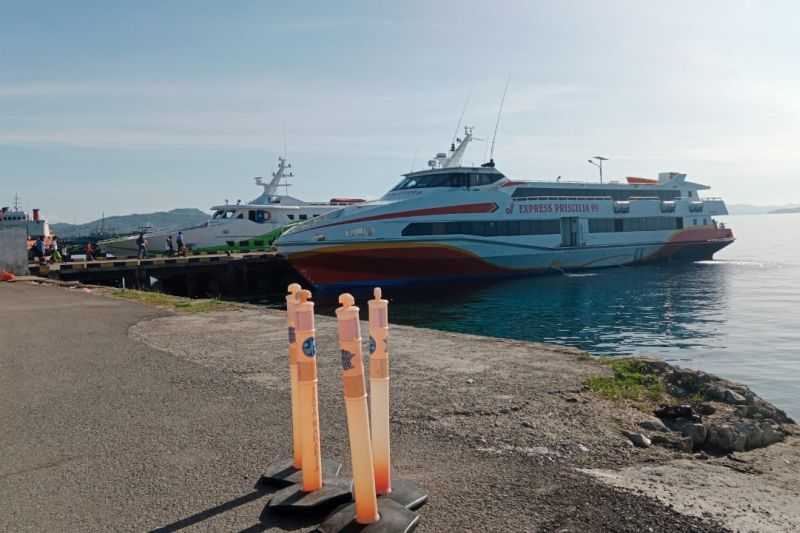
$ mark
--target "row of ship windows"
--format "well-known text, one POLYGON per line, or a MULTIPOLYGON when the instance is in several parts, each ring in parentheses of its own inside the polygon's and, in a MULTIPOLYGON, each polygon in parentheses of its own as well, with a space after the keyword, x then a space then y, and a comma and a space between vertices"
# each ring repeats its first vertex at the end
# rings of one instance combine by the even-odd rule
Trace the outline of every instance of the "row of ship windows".
POLYGON ((596 233, 627 232, 634 231, 650 231, 683 229, 683 218, 677 217, 631 217, 629 218, 603 218, 589 219, 589 233, 596 233))
POLYGON ((542 188, 518 187, 513 194, 513 198, 532 197, 602 197, 611 198, 616 201, 630 200, 632 198, 651 198, 656 197, 663 201, 672 200, 680 198, 680 190, 636 190, 614 189, 600 189, 578 188, 573 189, 565 188, 542 188))
MULTIPOLYGON (((411 223, 402 230, 402 236, 447 235, 510 236, 523 235, 552 235, 561 233, 561 226, 560 219, 548 219, 550 220, 490 221, 466 221, 419 223, 411 223)), ((589 232, 594 233, 670 230, 683 228, 683 219, 679 217, 638 217, 628 218, 589 219, 589 232)))

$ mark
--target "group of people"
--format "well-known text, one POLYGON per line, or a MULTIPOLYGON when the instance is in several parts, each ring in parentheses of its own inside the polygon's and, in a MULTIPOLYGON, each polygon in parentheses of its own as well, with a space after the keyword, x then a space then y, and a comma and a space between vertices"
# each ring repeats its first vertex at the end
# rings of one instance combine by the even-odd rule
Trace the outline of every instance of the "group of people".
MULTIPOLYGON (((167 236, 165 243, 166 247, 166 251, 169 256, 174 256, 176 255, 185 256, 187 252, 187 249, 182 231, 179 231, 174 242, 171 234, 167 236), (177 253, 176 250, 176 244, 177 246, 177 253)), ((149 244, 143 233, 141 231, 136 241, 138 252, 138 258, 144 258, 147 254, 147 248, 149 244)))
POLYGON ((50 262, 61 262, 63 258, 59 245, 58 237, 54 235, 51 239, 49 246, 46 244, 43 236, 38 236, 31 249, 33 257, 37 262, 42 263, 49 257, 50 262))

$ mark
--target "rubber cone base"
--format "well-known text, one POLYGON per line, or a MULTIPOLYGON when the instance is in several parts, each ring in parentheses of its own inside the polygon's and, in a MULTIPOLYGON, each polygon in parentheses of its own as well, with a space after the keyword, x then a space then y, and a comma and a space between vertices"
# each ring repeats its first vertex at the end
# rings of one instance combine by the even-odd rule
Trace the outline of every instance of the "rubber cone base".
POLYGON ((389 494, 381 495, 380 498, 387 498, 393 500, 409 510, 415 510, 426 504, 429 494, 412 481, 401 479, 393 479, 391 482, 392 490, 389 494))
POLYGON ((266 507, 277 512, 302 512, 329 506, 333 506, 352 501, 352 481, 348 478, 324 478, 322 487, 318 490, 311 492, 303 492, 301 483, 292 485, 282 488, 273 494, 266 507))
POLYGON ((323 533, 405 533, 413 531, 418 524, 420 516, 416 513, 407 509, 393 500, 386 498, 378 498, 378 510, 380 518, 377 522, 370 524, 359 524, 355 519, 355 504, 351 503, 338 508, 322 522, 317 531, 323 533))
MULTIPOLYGON (((284 487, 302 482, 302 471, 294 467, 292 458, 287 460, 276 462, 269 465, 264 473, 256 484, 256 488, 280 487, 284 487)), ((339 476, 342 467, 341 463, 328 459, 323 458, 322 463, 322 468, 323 478, 335 478, 339 476)))

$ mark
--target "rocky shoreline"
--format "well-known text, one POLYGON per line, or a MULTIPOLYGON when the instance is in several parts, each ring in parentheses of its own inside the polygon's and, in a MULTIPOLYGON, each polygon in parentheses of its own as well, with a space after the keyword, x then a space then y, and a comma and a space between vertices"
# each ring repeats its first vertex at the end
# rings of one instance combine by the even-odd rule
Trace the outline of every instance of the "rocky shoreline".
POLYGON ((623 432, 635 446, 642 447, 658 445, 685 452, 699 452, 719 455, 734 452, 742 452, 764 447, 783 441, 789 432, 788 427, 796 423, 784 412, 754 393, 749 387, 700 371, 673 366, 663 361, 648 359, 636 359, 635 363, 642 375, 655 377, 675 403, 662 405, 653 411, 654 416, 639 423, 640 432, 630 431, 623 432))

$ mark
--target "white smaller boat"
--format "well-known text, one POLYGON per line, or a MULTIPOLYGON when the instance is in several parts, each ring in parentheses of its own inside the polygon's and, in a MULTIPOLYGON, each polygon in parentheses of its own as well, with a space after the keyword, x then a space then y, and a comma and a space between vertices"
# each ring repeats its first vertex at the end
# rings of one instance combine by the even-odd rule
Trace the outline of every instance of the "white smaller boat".
MULTIPOLYGON (((288 187, 287 179, 293 177, 291 164, 283 157, 278 157, 278 169, 272 173, 272 180, 266 183, 262 177, 255 177, 256 184, 264 188, 262 194, 248 203, 224 204, 211 207, 213 214, 209 220, 200 225, 166 231, 145 232, 145 237, 148 242, 148 252, 167 252, 167 237, 172 236, 174 244, 179 230, 183 235, 185 245, 191 250, 197 252, 251 251, 269 247, 285 228, 295 223, 312 219, 348 205, 364 201, 359 199, 336 198, 326 202, 307 202, 286 194, 279 194, 280 187, 288 187)), ((138 234, 102 241, 98 243, 102 250, 116 256, 136 255, 138 234)))

